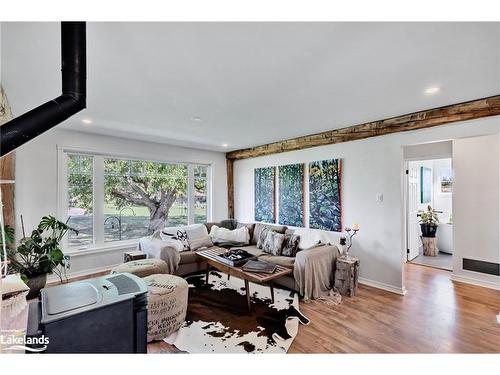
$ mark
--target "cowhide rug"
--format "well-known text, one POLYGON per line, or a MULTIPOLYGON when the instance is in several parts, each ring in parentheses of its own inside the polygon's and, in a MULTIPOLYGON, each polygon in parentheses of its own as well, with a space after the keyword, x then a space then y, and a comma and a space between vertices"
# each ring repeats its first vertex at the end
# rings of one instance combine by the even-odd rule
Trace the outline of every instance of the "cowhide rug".
POLYGON ((204 282, 205 275, 194 276, 187 278, 190 288, 186 322, 177 332, 163 340, 181 350, 191 353, 286 353, 298 332, 299 324, 309 324, 309 319, 302 315, 299 310, 298 295, 294 292, 275 288, 275 303, 271 305, 270 287, 250 283, 252 311, 248 312, 246 302, 244 281, 235 277, 228 279, 226 274, 211 271, 208 286, 204 282))

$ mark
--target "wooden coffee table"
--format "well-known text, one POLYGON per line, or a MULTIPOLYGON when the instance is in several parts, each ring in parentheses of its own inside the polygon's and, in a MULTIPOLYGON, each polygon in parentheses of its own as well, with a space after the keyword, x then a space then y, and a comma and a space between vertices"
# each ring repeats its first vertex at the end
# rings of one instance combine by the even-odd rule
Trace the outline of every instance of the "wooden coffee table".
POLYGON ((274 290, 273 281, 276 279, 292 273, 291 269, 278 265, 274 273, 270 274, 266 273, 248 272, 242 270, 241 266, 234 267, 220 261, 217 257, 227 251, 227 249, 216 247, 211 247, 209 249, 197 252, 197 255, 203 259, 207 264, 206 279, 207 284, 208 280, 210 269, 213 268, 226 274, 229 276, 233 276, 244 280, 245 284, 246 296, 248 311, 251 311, 250 293, 249 286, 249 282, 252 282, 269 286, 270 290, 272 303, 274 303, 274 290))

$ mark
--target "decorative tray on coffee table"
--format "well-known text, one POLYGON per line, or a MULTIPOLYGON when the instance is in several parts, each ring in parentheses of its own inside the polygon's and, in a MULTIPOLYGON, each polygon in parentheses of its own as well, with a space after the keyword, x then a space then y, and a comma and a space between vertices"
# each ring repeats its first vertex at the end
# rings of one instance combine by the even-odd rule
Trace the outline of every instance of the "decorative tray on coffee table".
POLYGON ((216 256, 219 261, 228 265, 235 267, 245 264, 247 261, 256 259, 256 256, 249 253, 243 249, 233 249, 225 252, 221 254, 216 256))

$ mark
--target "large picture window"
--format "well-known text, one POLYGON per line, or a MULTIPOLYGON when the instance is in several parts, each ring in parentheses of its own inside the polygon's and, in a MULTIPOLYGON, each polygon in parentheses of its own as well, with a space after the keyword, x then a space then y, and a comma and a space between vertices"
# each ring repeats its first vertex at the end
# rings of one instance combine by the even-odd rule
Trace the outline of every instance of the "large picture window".
POLYGON ((80 232, 77 235, 72 232, 68 232, 68 241, 70 246, 83 246, 93 243, 93 157, 84 155, 68 154, 68 179, 67 183, 68 189, 68 210, 69 224, 80 232))
POLYGON ((73 235, 68 238, 68 246, 75 248, 87 248, 94 245, 137 239, 167 226, 175 226, 206 222, 209 218, 209 166, 185 163, 170 163, 109 157, 97 155, 84 155, 67 153, 67 170, 68 180, 67 189, 69 222, 80 231, 79 236, 73 235))
POLYGON ((194 171, 194 203, 195 207, 194 212, 195 212, 194 223, 202 223, 207 222, 207 208, 208 210, 207 201, 208 192, 207 188, 208 184, 207 175, 207 166, 195 166, 194 171))

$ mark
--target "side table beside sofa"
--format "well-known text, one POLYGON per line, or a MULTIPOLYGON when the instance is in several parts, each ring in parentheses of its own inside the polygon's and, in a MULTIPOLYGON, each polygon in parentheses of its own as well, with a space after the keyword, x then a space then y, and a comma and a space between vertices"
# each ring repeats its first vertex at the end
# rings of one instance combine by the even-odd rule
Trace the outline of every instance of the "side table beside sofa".
POLYGON ((359 259, 351 257, 342 256, 337 258, 336 262, 335 281, 335 286, 339 291, 341 295, 350 297, 354 296, 357 290, 359 273, 359 259))

